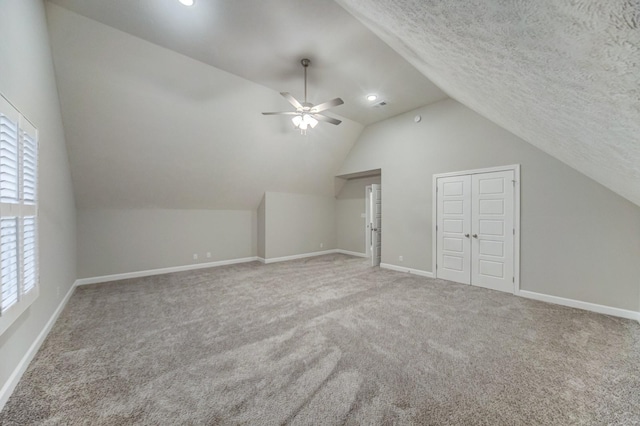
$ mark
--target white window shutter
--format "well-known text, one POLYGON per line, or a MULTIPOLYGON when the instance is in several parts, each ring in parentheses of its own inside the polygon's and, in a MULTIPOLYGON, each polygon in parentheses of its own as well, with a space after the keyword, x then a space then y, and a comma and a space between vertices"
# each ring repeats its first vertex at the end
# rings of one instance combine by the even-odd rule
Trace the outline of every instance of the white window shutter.
POLYGON ((18 120, 13 121, 10 116, 0 113, 0 202, 5 203, 17 203, 19 200, 19 142, 18 120))
POLYGON ((20 293, 19 282, 18 217, 4 217, 0 219, 0 278, 2 285, 2 296, 0 304, 1 311, 5 312, 19 301, 20 293))
POLYGON ((38 162, 37 130, 13 105, 0 95, 0 333, 4 332, 39 295, 38 284, 39 278, 38 263, 38 220, 37 216, 38 162))
POLYGON ((25 204, 35 204, 37 199, 37 141, 35 128, 24 129, 30 123, 26 123, 21 125, 23 129, 22 136, 22 197, 25 204))
POLYGON ((23 261, 23 292, 27 293, 33 289, 36 285, 38 276, 37 241, 37 222, 35 216, 28 216, 23 219, 22 233, 23 261))

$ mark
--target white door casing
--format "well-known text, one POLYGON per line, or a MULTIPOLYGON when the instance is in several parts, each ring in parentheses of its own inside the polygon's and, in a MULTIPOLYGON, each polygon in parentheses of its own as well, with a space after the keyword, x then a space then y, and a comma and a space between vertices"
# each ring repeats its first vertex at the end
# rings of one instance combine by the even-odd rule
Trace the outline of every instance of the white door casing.
POLYGON ((372 215, 371 213, 372 220, 371 227, 372 257, 371 255, 372 262, 372 266, 379 266, 381 261, 381 214, 382 216, 381 207, 381 186, 378 184, 371 184, 371 205, 372 215))
POLYGON ((519 278, 520 202, 520 165, 513 165, 433 175, 433 253, 434 277, 518 294, 520 285, 519 278), (446 191, 444 183, 463 182, 462 189, 451 186, 446 191), (464 179, 469 179, 469 195, 465 191, 464 179), (468 240, 468 261, 466 246, 461 240, 461 236, 468 240), (463 273, 465 265, 469 265, 469 274, 463 273), (453 221, 462 216, 462 225, 453 221), (466 208, 465 199, 469 200, 469 209, 466 208), (447 206, 444 201, 454 201, 447 206), (471 238, 466 238, 468 228, 471 238), (445 224, 446 219, 452 222, 445 224))
POLYGON ((470 239, 471 225, 471 175, 437 178, 437 195, 438 199, 437 210, 437 245, 439 249, 437 255, 437 277, 466 284, 471 284, 471 243, 470 239))
POLYGON ((513 171, 496 172, 471 175, 472 181, 471 227, 472 231, 471 251, 472 267, 471 283, 474 285, 507 292, 514 292, 514 184, 514 175, 513 171))
POLYGON ((372 211, 371 205, 372 189, 370 184, 365 187, 365 249, 366 258, 370 258, 372 253, 371 245, 372 243, 371 232, 371 228, 372 221, 371 217, 372 211))

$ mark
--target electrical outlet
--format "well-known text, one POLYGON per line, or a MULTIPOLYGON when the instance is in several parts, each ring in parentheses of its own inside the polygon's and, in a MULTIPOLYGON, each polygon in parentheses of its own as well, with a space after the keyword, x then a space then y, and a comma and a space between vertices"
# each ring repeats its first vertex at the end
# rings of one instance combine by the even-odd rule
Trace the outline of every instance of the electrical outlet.
POLYGON ((361 213, 361 217, 360 215, 361 218, 366 218, 366 214, 365 213, 361 213))
POLYGON ((403 262, 403 257, 401 254, 399 257, 399 261, 402 262, 403 262))
POLYGON ((211 258, 211 252, 207 252, 206 255, 207 258, 211 258))
POLYGON ((320 243, 320 248, 323 248, 323 243, 320 243))
POLYGON ((198 260, 198 254, 193 254, 193 260, 198 260))

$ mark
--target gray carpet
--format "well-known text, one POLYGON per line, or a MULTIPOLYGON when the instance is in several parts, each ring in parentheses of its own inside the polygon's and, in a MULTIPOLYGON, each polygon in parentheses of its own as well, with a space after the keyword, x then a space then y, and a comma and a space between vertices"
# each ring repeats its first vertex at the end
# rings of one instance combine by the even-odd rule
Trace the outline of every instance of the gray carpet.
POLYGON ((0 424, 257 424, 394 424, 481 425, 640 424, 640 325, 635 322, 534 301, 492 291, 368 267, 365 260, 342 255, 327 256, 270 265, 252 263, 136 279, 78 288, 0 416, 0 424))

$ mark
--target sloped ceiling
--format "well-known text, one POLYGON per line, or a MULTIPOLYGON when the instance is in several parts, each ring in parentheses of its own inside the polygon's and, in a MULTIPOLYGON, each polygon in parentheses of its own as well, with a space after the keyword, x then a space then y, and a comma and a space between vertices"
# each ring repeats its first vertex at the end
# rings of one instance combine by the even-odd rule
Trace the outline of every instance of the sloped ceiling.
MULTIPOLYGON (((196 0, 194 7, 185 7, 175 0, 50 0, 55 3, 79 14, 130 34, 270 88, 277 92, 287 91, 299 98, 303 98, 302 68, 299 61, 306 56, 312 60, 309 76, 309 100, 315 104, 340 96, 346 103, 331 112, 364 124, 375 122, 448 97, 444 93, 390 47, 335 2, 328 0, 196 0), (373 91, 388 103, 383 107, 375 107, 365 97, 373 91)), ((288 104, 283 101, 280 108, 287 108, 288 104)))
POLYGON ((532 144, 561 160, 640 206, 640 2, 636 0, 603 1, 599 0, 520 0, 508 1, 486 0, 445 1, 435 0, 336 0, 400 53, 417 68, 452 97, 532 144))
POLYGON ((262 109, 277 110, 287 106, 277 93, 265 87, 48 3, 47 10, 57 80, 77 205, 79 209, 114 208, 255 209, 265 191, 334 195, 334 176, 362 129, 362 125, 346 118, 340 126, 319 125, 305 137, 293 131, 287 119, 261 116, 262 109))

